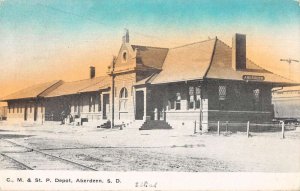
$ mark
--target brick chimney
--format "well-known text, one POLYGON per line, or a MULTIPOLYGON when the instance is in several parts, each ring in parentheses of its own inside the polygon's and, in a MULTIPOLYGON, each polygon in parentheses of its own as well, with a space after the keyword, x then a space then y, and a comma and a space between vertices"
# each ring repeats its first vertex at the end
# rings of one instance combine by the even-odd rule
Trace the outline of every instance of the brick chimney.
POLYGON ((246 69, 246 35, 242 34, 236 34, 233 36, 232 43, 232 68, 235 70, 239 70, 246 69))
POLYGON ((95 76, 95 67, 94 66, 90 66, 90 79, 93 79, 95 76))
POLYGON ((125 35, 122 37, 123 43, 129 43, 129 30, 127 29, 125 29, 125 35))

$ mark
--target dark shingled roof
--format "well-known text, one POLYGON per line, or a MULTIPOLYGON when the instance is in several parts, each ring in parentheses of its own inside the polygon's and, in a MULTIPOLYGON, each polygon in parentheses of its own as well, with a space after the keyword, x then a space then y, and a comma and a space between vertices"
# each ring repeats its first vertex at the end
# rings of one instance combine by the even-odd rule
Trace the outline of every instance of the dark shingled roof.
POLYGON ((168 52, 168 48, 151 47, 147 46, 133 45, 131 45, 133 49, 134 50, 138 49, 137 54, 137 64, 142 64, 145 66, 157 69, 161 69, 168 52))
POLYGON ((0 99, 3 101, 13 100, 20 99, 36 98, 38 97, 52 87, 56 86, 54 85, 58 85, 63 82, 59 80, 58 80, 50 82, 34 85, 16 92, 2 98, 0 99))

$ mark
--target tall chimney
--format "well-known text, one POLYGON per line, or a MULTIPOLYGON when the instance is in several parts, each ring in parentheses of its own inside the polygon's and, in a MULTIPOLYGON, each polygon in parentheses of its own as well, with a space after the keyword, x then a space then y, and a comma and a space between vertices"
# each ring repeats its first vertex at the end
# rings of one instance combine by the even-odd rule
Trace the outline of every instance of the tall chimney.
POLYGON ((123 41, 123 43, 129 43, 129 30, 127 29, 125 29, 125 34, 122 39, 123 41))
POLYGON ((95 76, 95 67, 94 66, 90 66, 90 79, 93 79, 95 76))
POLYGON ((242 34, 236 34, 233 36, 232 45, 232 67, 235 71, 236 70, 246 69, 246 35, 242 34))

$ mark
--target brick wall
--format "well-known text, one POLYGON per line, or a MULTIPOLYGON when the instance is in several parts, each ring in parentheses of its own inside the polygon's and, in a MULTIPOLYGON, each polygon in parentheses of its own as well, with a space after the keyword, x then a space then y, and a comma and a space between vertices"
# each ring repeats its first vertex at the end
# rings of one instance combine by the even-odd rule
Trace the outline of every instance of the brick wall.
POLYGON ((25 117, 25 109, 27 106, 27 122, 31 122, 42 123, 44 120, 45 115, 44 114, 45 108, 44 103, 45 102, 41 100, 35 101, 37 100, 20 100, 16 101, 12 101, 8 102, 8 108, 9 108, 7 112, 7 120, 10 122, 24 122, 25 120, 24 115, 25 117), (36 122, 34 119, 34 113, 36 109, 36 122))
POLYGON ((114 99, 114 117, 116 122, 119 121, 130 121, 134 120, 134 94, 135 94, 133 86, 136 80, 136 74, 133 72, 129 73, 127 73, 119 74, 115 76, 115 95, 113 99, 114 99), (121 106, 122 102, 120 97, 120 93, 122 88, 126 88, 127 90, 127 98, 123 100, 127 101, 126 102, 126 104, 125 108, 121 106))

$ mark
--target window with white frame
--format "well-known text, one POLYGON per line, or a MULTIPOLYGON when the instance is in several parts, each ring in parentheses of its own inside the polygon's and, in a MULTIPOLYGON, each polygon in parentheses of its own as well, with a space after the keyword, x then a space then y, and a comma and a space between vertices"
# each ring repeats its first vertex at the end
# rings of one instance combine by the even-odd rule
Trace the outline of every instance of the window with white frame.
POLYGON ((89 104, 89 112, 95 112, 95 97, 93 94, 91 97, 90 95, 89 104))
POLYGON ((119 97, 119 111, 126 111, 127 109, 127 108, 128 92, 126 88, 124 87, 123 87, 120 92, 119 97))
POLYGON ((188 99, 189 97, 188 108, 190 109, 194 109, 195 107, 195 87, 191 86, 190 85, 188 92, 189 95, 188 99))
POLYGON ((201 91, 201 90, 199 86, 194 87, 196 86, 190 86, 189 89, 189 93, 188 91, 189 95, 188 100, 189 101, 188 106, 189 109, 199 109, 200 107, 201 91))

